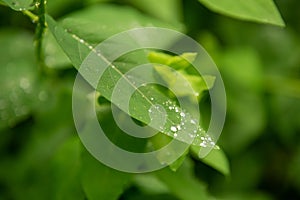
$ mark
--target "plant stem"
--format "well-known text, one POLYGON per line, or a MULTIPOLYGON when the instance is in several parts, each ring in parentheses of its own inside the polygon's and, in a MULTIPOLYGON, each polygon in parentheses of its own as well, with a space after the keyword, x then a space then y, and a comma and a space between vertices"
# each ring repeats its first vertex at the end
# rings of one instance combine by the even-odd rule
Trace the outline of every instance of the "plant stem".
POLYGON ((37 6, 38 9, 37 10, 38 22, 35 34, 35 38, 36 52, 37 59, 40 71, 43 72, 44 70, 45 65, 44 58, 44 53, 42 47, 43 38, 46 26, 45 18, 45 14, 46 8, 45 9, 46 4, 46 0, 39 0, 39 4, 37 6))
POLYGON ((23 12, 22 10, 22 13, 30 18, 33 23, 37 23, 39 19, 39 17, 28 10, 24 10, 23 12))

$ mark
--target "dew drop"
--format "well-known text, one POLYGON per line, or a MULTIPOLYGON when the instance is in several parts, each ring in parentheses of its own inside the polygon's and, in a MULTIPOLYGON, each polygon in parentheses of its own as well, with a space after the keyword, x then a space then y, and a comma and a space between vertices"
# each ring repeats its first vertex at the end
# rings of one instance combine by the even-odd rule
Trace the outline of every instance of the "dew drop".
POLYGON ((185 113, 183 112, 181 112, 180 115, 181 117, 185 117, 185 113))
POLYGON ((171 131, 173 132, 177 132, 177 128, 175 126, 171 126, 171 131))
POLYGON ((203 142, 199 145, 202 147, 207 147, 207 146, 205 142, 203 142))

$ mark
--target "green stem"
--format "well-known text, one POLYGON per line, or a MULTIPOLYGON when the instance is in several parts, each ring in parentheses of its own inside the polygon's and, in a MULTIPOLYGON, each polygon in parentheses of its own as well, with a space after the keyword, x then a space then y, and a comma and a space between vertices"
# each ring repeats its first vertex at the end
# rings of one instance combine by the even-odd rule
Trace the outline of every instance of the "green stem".
POLYGON ((45 65, 44 58, 44 53, 42 47, 43 38, 46 26, 45 17, 46 7, 45 9, 46 4, 46 0, 39 0, 38 8, 37 10, 38 22, 35 35, 36 41, 35 40, 36 50, 36 54, 39 67, 41 72, 44 72, 45 65))
POLYGON ((30 18, 33 23, 37 23, 39 18, 38 16, 27 10, 23 10, 25 11, 22 11, 22 13, 30 18))

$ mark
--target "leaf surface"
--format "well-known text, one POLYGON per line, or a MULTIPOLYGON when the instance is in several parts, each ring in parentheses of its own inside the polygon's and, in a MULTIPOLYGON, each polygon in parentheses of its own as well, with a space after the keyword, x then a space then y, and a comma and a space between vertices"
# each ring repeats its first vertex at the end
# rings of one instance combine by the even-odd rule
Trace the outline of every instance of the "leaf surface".
POLYGON ((272 0, 229 0, 198 0, 205 6, 215 12, 222 14, 239 19, 271 24, 279 26, 286 26, 276 6, 272 0))

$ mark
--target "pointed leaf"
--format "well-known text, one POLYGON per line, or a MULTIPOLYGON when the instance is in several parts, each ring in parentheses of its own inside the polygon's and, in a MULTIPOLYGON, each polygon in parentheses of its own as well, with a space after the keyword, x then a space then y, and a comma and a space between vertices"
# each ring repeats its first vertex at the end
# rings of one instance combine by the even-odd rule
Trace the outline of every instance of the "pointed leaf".
POLYGON ((199 0, 201 3, 213 11, 222 14, 243 20, 256 21, 254 22, 266 23, 281 26, 286 26, 276 6, 272 0, 229 0, 199 0))
MULTIPOLYGON (((227 176, 231 173, 230 172, 229 162, 224 152, 220 149, 213 149, 206 157, 202 158, 200 158, 201 161, 206 164, 217 170, 223 174, 227 176)), ((198 156, 200 148, 196 146, 193 146, 189 149, 191 149, 192 154, 199 158, 198 156)))
MULTIPOLYGON (((200 130, 194 120, 193 116, 189 113, 181 114, 180 109, 175 101, 171 101, 170 97, 160 91, 153 85, 147 85, 144 87, 139 87, 132 95, 130 99, 129 112, 125 107, 128 105, 125 105, 123 99, 114 99, 113 103, 136 119, 146 124, 148 124, 151 120, 149 114, 154 108, 152 118, 157 120, 150 126, 164 133, 181 141, 185 142, 192 139, 189 134, 194 132, 195 129, 200 130), (172 127, 180 125, 181 115, 184 115, 185 125, 185 129, 180 131, 187 133, 187 134, 177 134, 172 127), (163 106, 167 113, 167 120, 163 127, 161 124, 163 120, 158 120, 162 118, 161 109, 152 107, 157 104, 163 106)), ((112 93, 117 82, 123 77, 124 84, 119 84, 124 87, 128 87, 130 90, 132 86, 139 82, 144 82, 143 78, 141 78, 141 74, 135 74, 125 77, 124 74, 137 65, 144 62, 147 57, 147 53, 141 56, 138 51, 138 56, 133 56, 136 60, 140 60, 140 63, 130 63, 126 58, 114 64, 115 67, 110 67, 105 71, 100 80, 97 89, 104 97, 111 101, 112 101, 112 93)), ((46 15, 46 19, 51 32, 70 59, 73 65, 78 69, 85 58, 90 52, 90 45, 84 40, 60 26, 50 17, 46 15)), ((93 85, 93 81, 95 82, 100 77, 95 77, 95 73, 86 71, 81 75, 93 85)), ((143 72, 145 80, 154 74, 150 71, 148 72, 143 72)), ((192 107, 186 109, 192 112, 195 108, 196 105, 189 104, 187 105, 192 107)), ((196 139, 194 145, 200 145, 201 141, 196 139)), ((127 89, 122 90, 124 98, 126 96, 127 89)), ((203 132, 200 132, 198 137, 203 136, 203 132)), ((184 79, 178 79, 178 84, 184 79)), ((99 61, 103 58, 99 57, 99 61)), ((188 89, 188 85, 184 89, 188 89)), ((95 68, 97 66, 90 66, 95 68)), ((184 81, 180 83, 183 85, 184 81)))

